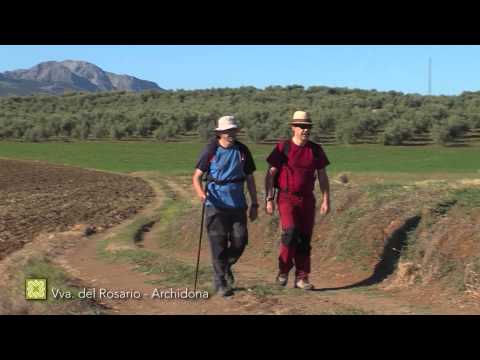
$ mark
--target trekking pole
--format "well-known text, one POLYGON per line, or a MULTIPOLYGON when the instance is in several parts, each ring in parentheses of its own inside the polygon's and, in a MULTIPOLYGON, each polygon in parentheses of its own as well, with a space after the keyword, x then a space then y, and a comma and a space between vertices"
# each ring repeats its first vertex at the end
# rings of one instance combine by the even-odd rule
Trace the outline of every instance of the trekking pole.
MULTIPOLYGON (((199 263, 200 259, 201 248, 201 244, 203 232, 204 220, 205 209, 206 199, 205 199, 202 205, 201 220, 201 221, 198 250, 197 255, 197 260, 195 273, 194 292, 196 291, 197 282, 198 278, 199 263)), ((206 182, 204 191, 206 195, 208 182, 206 182)))

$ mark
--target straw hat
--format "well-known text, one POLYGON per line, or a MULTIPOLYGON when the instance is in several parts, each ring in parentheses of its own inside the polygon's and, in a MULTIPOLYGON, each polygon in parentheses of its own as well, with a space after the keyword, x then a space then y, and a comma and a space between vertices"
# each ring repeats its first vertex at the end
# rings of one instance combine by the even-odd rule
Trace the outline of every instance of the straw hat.
POLYGON ((310 118, 310 114, 308 112, 300 111, 296 111, 293 116, 291 123, 292 124, 305 124, 312 125, 312 122, 310 118))

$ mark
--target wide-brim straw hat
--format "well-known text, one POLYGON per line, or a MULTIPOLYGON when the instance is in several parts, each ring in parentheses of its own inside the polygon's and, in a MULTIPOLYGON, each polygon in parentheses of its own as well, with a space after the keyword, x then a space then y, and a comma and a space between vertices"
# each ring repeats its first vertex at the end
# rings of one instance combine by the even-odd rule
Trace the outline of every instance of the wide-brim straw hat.
POLYGON ((312 125, 312 122, 309 113, 304 111, 296 111, 293 116, 291 123, 292 125, 297 124, 305 124, 312 125))
POLYGON ((218 119, 216 131, 224 131, 232 129, 236 129, 240 128, 234 116, 223 116, 218 119))

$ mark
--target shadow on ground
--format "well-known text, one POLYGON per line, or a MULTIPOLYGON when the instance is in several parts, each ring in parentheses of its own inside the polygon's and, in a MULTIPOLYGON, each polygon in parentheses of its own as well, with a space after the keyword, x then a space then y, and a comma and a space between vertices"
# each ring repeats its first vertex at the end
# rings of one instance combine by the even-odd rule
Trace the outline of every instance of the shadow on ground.
POLYGON ((381 258, 382 260, 375 266, 373 274, 369 277, 356 283, 346 286, 331 288, 321 288, 312 290, 320 292, 338 290, 345 290, 354 288, 371 286, 379 283, 383 281, 395 271, 402 250, 406 243, 408 233, 417 227, 421 219, 421 217, 417 215, 408 219, 403 226, 398 229, 387 239, 381 258))

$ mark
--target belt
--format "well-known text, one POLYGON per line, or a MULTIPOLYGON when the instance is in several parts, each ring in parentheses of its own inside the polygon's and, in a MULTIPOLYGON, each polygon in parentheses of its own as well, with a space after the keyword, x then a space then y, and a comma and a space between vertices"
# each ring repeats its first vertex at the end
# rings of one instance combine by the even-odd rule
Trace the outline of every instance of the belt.
POLYGON ((305 194, 306 193, 298 192, 294 192, 283 189, 280 189, 280 192, 284 193, 288 193, 293 195, 296 196, 300 197, 304 197, 308 196, 313 195, 313 192, 305 194))
POLYGON ((241 178, 225 180, 220 180, 212 178, 208 178, 207 181, 208 182, 212 182, 216 184, 217 185, 223 185, 231 183, 238 183, 243 182, 247 179, 244 177, 241 178))

